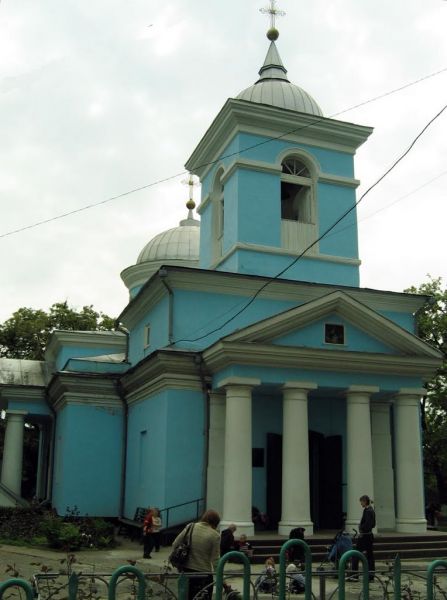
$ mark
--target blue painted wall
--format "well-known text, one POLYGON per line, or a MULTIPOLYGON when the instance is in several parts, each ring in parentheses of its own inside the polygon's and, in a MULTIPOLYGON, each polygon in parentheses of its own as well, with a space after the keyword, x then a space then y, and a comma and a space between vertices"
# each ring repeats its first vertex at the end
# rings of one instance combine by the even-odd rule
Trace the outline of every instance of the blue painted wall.
MULTIPOLYGON (((129 354, 128 359, 131 364, 134 365, 158 348, 164 347, 168 344, 169 304, 167 293, 141 320, 138 324, 130 330, 129 345, 129 354), (150 325, 150 345, 145 347, 145 326, 150 325)), ((174 311, 175 309, 176 299, 174 296, 174 311)), ((175 318, 177 320, 177 312, 175 318)))
POLYGON ((56 439, 53 490, 53 505, 59 514, 64 515, 67 507, 77 506, 81 515, 87 514, 91 516, 117 516, 119 512, 122 455, 123 411, 118 409, 69 404, 58 412, 56 424, 56 439))
MULTIPOLYGON (((128 447, 125 512, 127 517, 132 518, 137 506, 155 505, 162 509, 189 502, 202 497, 203 493, 202 475, 204 466, 205 432, 205 414, 203 394, 199 391, 173 389, 165 391, 130 406, 128 422, 128 447)), ((196 505, 192 503, 187 506, 170 511, 170 522, 180 522, 184 519, 195 517, 196 505)))

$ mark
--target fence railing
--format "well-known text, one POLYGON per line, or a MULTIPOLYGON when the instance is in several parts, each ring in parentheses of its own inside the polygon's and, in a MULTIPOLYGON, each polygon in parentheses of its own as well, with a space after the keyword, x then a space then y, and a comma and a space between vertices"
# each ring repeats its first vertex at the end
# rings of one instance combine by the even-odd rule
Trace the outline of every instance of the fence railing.
POLYGON ((178 513, 174 525, 184 522, 187 520, 198 520, 202 512, 204 504, 204 498, 199 498, 187 502, 161 509, 160 512, 162 516, 163 523, 163 527, 166 528, 170 526, 172 518, 172 514, 176 512, 178 513), (189 506, 192 508, 192 511, 185 508, 189 506), (178 509, 185 509, 183 511, 178 509))
MULTIPOLYGON (((422 572, 404 571, 399 557, 388 564, 386 569, 369 574, 367 558, 356 550, 350 550, 342 555, 336 568, 325 570, 321 568, 312 571, 312 557, 310 548, 304 541, 294 539, 286 542, 280 549, 279 571, 276 577, 276 586, 269 594, 279 600, 285 600, 292 595, 290 585, 291 577, 286 570, 287 550, 293 546, 302 546, 304 553, 305 600, 347 600, 351 598, 366 600, 381 598, 385 600, 399 600, 403 598, 410 600, 447 600, 447 560, 437 560, 430 562, 422 572), (349 569, 352 557, 357 557, 362 565, 359 584, 352 589, 355 574, 349 569), (417 579, 417 584, 402 583, 404 573, 417 579), (332 589, 327 589, 326 584, 332 580, 332 589), (439 585, 441 575, 444 586, 439 585), (370 576, 374 578, 371 585, 370 576)), ((26 600, 55 600, 60 597, 62 587, 67 600, 106 597, 110 600, 117 600, 118 595, 135 600, 148 600, 156 597, 162 600, 187 600, 189 580, 199 574, 193 573, 173 573, 171 568, 167 567, 160 572, 144 573, 135 566, 127 565, 119 568, 110 576, 93 573, 71 573, 62 586, 52 586, 48 584, 51 578, 58 578, 60 574, 43 573, 35 576, 33 585, 22 579, 14 578, 0 584, 0 600, 6 599, 5 591, 18 587, 20 599, 25 595, 26 600), (105 593, 101 596, 97 588, 92 589, 94 580, 101 580, 105 593), (131 591, 123 590, 126 581, 131 587, 131 591)), ((258 590, 251 580, 260 573, 253 574, 249 560, 245 554, 233 551, 224 555, 219 561, 215 575, 215 600, 249 600, 258 596, 258 590), (228 578, 242 580, 242 593, 236 590, 236 595, 231 597, 229 590, 234 594, 235 590, 225 582, 228 578), (243 565, 243 572, 224 571, 227 563, 235 560, 243 565)))

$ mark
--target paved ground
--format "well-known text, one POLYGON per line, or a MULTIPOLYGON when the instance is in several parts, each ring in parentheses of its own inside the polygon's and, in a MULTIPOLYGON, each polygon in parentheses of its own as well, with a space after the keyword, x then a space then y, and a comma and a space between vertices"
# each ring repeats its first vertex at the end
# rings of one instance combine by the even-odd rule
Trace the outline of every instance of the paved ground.
MULTIPOLYGON (((72 565, 75 572, 102 574, 109 574, 119 567, 125 565, 134 564, 144 573, 158 573, 165 567, 170 548, 162 548, 158 554, 154 552, 152 560, 142 559, 142 545, 125 539, 120 539, 120 544, 117 548, 110 550, 84 550, 75 553, 76 563, 72 565)), ((36 573, 43 570, 58 572, 67 568, 67 558, 65 554, 45 549, 30 548, 7 545, 0 545, 0 581, 4 581, 13 576, 29 579, 36 573)), ((225 572, 235 573, 229 580, 232 586, 237 589, 242 589, 242 579, 236 575, 242 572, 241 565, 227 564, 225 572)), ((386 576, 371 585, 370 592, 371 600, 384 597, 383 588, 385 584, 391 587, 386 576)), ((324 577, 324 586, 326 590, 324 598, 338 598, 336 591, 339 582, 333 577, 324 577)), ((412 588, 415 592, 411 598, 426 598, 424 585, 419 581, 418 577, 413 575, 410 579, 412 588)), ((348 583, 346 598, 358 599, 361 594, 361 583, 348 583)), ((426 569, 428 562, 422 563, 411 561, 403 561, 403 570, 421 571, 426 569)), ((323 578, 315 575, 313 579, 312 589, 316 598, 323 598, 320 592, 323 584, 323 578)), ((252 573, 257 574, 262 569, 262 565, 252 565, 252 573)), ((447 589, 447 575, 443 575, 443 588, 447 589)), ((379 562, 376 568, 386 570, 386 565, 379 562)), ((100 597, 107 596, 99 591, 100 597)), ((264 598, 273 598, 270 594, 264 598)), ((296 596, 297 599, 303 596, 296 596)))

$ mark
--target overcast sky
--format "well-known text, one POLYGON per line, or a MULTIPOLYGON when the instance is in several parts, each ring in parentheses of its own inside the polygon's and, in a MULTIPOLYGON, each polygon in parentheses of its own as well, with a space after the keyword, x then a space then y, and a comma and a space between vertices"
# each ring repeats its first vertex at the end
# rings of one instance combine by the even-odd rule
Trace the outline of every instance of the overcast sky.
MULTIPOLYGON (((269 23, 258 9, 269 4, 268 0, 167 0, 163 3, 147 0, 0 0, 0 236, 1 277, 0 323, 21 306, 46 309, 54 302, 65 300, 79 308, 87 304, 116 317, 127 302, 127 291, 118 274, 135 261, 141 249, 155 234, 174 226, 186 215, 187 188, 180 183, 184 176, 64 218, 11 235, 6 233, 109 198, 184 171, 184 163, 227 98, 233 97, 255 81, 269 44, 265 36, 269 23)), ((291 81, 307 90, 317 101, 327 117, 447 67, 447 0, 280 0, 277 5, 288 14, 277 21, 280 35, 277 45, 291 81)), ((447 279, 446 252, 447 180, 447 110, 431 127, 406 158, 359 206, 361 286, 398 291, 426 280, 427 273, 447 279)), ((391 165, 428 121, 447 103, 447 71, 402 91, 340 115, 340 119, 374 127, 374 133, 356 155, 356 175, 362 182, 359 195, 391 165)))

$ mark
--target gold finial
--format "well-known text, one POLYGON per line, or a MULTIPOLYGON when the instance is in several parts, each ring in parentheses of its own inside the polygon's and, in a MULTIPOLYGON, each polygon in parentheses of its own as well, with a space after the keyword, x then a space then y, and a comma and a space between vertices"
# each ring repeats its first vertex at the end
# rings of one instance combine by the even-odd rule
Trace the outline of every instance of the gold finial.
POLYGON ((286 13, 284 11, 280 10, 276 7, 276 0, 270 0, 270 6, 265 8, 261 8, 260 12, 264 14, 269 15, 270 21, 270 28, 267 33, 268 40, 275 41, 279 38, 279 32, 276 28, 276 24, 275 19, 279 16, 285 16, 286 13))
POLYGON ((189 198, 186 204, 186 206, 190 212, 191 211, 195 208, 196 205, 195 202, 193 198, 194 192, 194 187, 200 185, 194 179, 192 174, 190 173, 188 179, 182 180, 182 183, 189 186, 189 198))

